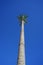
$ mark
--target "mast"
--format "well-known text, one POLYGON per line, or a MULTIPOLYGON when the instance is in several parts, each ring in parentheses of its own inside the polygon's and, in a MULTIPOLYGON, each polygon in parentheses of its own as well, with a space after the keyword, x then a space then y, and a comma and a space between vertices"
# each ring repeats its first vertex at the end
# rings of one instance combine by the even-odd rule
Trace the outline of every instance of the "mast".
POLYGON ((18 16, 19 21, 20 21, 21 26, 21 30, 20 39, 19 48, 18 52, 19 50, 18 56, 18 60, 16 61, 18 61, 17 65, 26 65, 25 62, 25 47, 24 34, 24 24, 26 21, 27 16, 23 15, 22 16, 18 16))

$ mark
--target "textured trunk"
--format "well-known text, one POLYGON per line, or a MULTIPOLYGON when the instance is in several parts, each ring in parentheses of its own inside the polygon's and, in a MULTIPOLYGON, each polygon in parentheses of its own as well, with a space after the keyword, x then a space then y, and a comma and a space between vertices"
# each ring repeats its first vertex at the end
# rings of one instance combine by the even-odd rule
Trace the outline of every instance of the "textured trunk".
POLYGON ((19 49, 18 60, 18 64, 16 65, 25 65, 25 53, 24 42, 24 21, 22 21, 21 27, 21 31, 20 42, 19 49))

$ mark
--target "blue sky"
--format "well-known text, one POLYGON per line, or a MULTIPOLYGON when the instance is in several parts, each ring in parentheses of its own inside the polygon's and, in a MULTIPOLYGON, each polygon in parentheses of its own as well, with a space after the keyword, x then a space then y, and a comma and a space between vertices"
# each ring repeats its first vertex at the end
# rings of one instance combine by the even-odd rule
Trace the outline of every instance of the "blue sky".
POLYGON ((0 0, 0 65, 16 65, 17 63, 18 50, 18 46, 20 38, 20 29, 19 22, 17 18, 18 15, 20 14, 24 14, 28 15, 28 19, 27 22, 29 23, 25 24, 25 43, 26 57, 26 65, 43 65, 43 0, 0 0))

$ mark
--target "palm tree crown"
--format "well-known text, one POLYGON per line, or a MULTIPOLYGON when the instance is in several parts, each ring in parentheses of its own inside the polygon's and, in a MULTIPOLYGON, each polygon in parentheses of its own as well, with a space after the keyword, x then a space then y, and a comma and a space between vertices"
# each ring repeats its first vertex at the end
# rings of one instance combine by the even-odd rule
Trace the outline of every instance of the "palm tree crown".
POLYGON ((18 15, 18 18, 20 22, 21 24, 23 20, 26 24, 26 20, 28 16, 24 15, 20 15, 19 17, 18 15))

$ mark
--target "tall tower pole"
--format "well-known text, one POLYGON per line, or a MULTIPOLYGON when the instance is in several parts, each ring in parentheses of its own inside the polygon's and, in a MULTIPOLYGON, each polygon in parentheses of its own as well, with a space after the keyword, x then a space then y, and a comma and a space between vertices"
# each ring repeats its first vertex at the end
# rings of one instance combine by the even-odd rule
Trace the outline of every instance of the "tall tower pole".
POLYGON ((26 65, 25 62, 25 47, 24 34, 24 24, 26 21, 27 16, 23 15, 22 16, 18 16, 19 21, 20 19, 21 28, 20 41, 19 45, 19 49, 18 52, 19 50, 18 55, 18 60, 16 61, 18 61, 17 65, 26 65))

